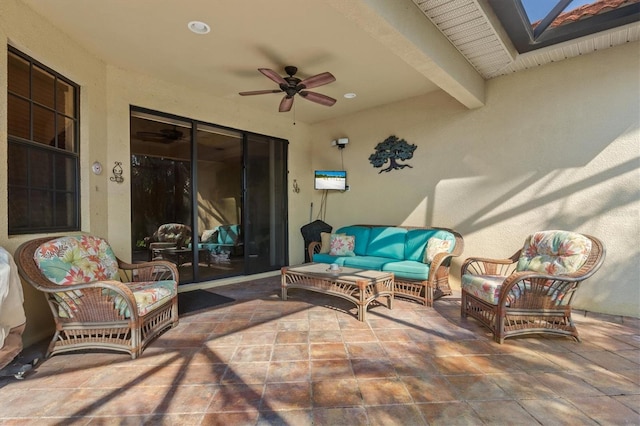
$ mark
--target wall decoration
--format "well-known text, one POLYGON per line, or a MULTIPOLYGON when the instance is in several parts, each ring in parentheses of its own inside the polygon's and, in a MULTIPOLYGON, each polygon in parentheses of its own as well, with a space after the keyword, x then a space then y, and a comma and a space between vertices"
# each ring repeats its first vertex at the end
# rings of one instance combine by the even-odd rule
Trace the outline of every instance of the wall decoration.
POLYGON ((379 168, 389 162, 389 166, 379 171, 379 173, 386 172, 396 169, 402 169, 406 167, 412 168, 412 166, 408 164, 399 164, 398 161, 405 161, 410 159, 413 157, 413 153, 417 147, 415 144, 410 144, 403 139, 400 139, 393 135, 380 142, 375 148, 376 152, 370 155, 369 160, 372 165, 376 168, 379 168))
POLYGON ((109 178, 111 179, 109 180, 116 182, 120 184, 124 181, 124 178, 122 177, 123 171, 121 162, 116 161, 114 166, 112 170, 113 176, 109 178))

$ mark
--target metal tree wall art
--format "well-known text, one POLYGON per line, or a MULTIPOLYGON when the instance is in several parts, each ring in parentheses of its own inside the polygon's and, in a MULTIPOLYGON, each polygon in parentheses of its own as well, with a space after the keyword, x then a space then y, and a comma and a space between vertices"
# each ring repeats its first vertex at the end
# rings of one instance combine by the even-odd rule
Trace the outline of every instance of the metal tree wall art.
POLYGON ((372 165, 376 168, 379 168, 389 162, 389 166, 379 171, 379 173, 386 172, 396 169, 401 169, 408 167, 412 168, 412 166, 408 164, 399 164, 398 161, 405 161, 413 157, 413 153, 417 147, 415 144, 410 144, 403 139, 400 139, 393 135, 380 142, 375 148, 376 152, 370 155, 369 160, 372 165))

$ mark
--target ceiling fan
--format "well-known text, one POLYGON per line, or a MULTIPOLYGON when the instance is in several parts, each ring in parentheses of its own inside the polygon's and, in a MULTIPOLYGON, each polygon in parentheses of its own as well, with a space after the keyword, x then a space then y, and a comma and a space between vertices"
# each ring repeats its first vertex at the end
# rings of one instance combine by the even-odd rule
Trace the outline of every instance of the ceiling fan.
POLYGON ((327 106, 331 106, 335 104, 336 100, 328 96, 306 90, 328 84, 336 80, 332 73, 326 72, 309 77, 305 79, 301 79, 294 76, 297 72, 297 67, 293 66, 286 66, 285 71, 289 76, 283 77, 271 69, 265 68, 260 68, 257 70, 279 85, 279 89, 240 92, 239 95, 243 96, 276 93, 284 92, 285 94, 279 105, 279 112, 285 112, 290 111, 294 100, 294 96, 297 94, 310 101, 327 106))
POLYGON ((149 142, 171 143, 180 140, 183 136, 183 132, 177 129, 175 125, 173 129, 169 128, 160 129, 160 130, 156 132, 150 131, 140 131, 136 132, 136 136, 140 139, 149 142))

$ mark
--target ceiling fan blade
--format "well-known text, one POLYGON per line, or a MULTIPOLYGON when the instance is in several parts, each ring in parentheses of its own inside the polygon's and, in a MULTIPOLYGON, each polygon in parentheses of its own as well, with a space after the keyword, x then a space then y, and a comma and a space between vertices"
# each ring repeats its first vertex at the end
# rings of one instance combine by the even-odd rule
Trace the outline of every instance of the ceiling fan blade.
POLYGON ((289 112, 293 104, 294 99, 293 97, 285 96, 282 100, 279 107, 279 112, 289 112))
POLYGON ((303 85, 308 89, 318 87, 335 81, 336 79, 330 72, 326 72, 307 78, 303 80, 298 84, 303 85))
POLYGON ((331 106, 336 103, 336 99, 330 97, 325 95, 313 92, 303 90, 299 92, 300 96, 310 101, 323 105, 327 106, 331 106))
POLYGON ((239 95, 243 96, 254 95, 266 94, 275 93, 279 93, 283 91, 279 89, 268 89, 266 90, 248 91, 244 92, 240 92, 239 95))
POLYGON ((280 85, 281 84, 288 85, 287 81, 277 73, 274 71, 270 69, 266 68, 259 68, 258 71, 259 71, 273 81, 279 84, 280 85))

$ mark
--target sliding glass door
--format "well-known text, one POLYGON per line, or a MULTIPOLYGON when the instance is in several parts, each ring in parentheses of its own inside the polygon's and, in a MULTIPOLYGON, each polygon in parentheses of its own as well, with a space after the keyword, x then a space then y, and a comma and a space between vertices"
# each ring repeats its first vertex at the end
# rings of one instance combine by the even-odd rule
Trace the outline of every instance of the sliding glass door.
POLYGON ((200 262, 206 258, 206 267, 200 268, 200 280, 210 280, 223 276, 243 274, 244 270, 244 250, 242 212, 243 136, 241 132, 227 130, 205 124, 197 124, 196 129, 196 161, 197 167, 195 183, 197 196, 194 222, 198 223, 198 243, 200 262))
POLYGON ((131 118, 131 148, 132 240, 134 260, 138 262, 154 259, 165 259, 177 265, 180 275, 180 283, 199 282, 232 276, 276 270, 287 264, 286 152, 288 143, 283 140, 220 127, 210 124, 132 107, 131 118))
POLYGON ((270 270, 277 269, 279 265, 283 266, 288 256, 286 240, 287 236, 285 219, 287 215, 286 206, 286 147, 279 140, 259 135, 249 135, 246 152, 246 176, 247 188, 245 216, 246 220, 246 233, 248 237, 247 254, 247 273, 255 273, 270 270))

